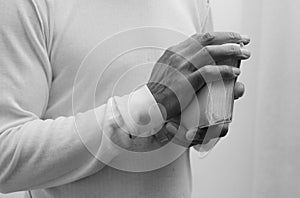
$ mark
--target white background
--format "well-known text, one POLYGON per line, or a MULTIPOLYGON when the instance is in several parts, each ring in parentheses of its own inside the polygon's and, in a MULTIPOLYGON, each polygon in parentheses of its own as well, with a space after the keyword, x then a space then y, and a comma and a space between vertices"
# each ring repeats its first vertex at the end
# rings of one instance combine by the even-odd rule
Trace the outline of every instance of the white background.
POLYGON ((245 84, 246 92, 244 97, 235 102, 233 122, 230 127, 230 131, 225 139, 221 140, 211 153, 204 159, 197 158, 197 154, 193 151, 192 155, 193 185, 194 198, 204 197, 205 198, 220 198, 224 197, 237 198, 250 198, 252 189, 253 157, 254 122, 253 117, 255 111, 257 72, 257 34, 255 29, 250 30, 245 26, 253 24, 243 24, 245 21, 245 9, 242 0, 211 0, 215 31, 232 31, 251 36, 251 45, 247 47, 251 50, 252 54, 251 60, 242 63, 242 73, 238 80, 245 84))
POLYGON ((299 10, 300 0, 225 0, 212 0, 216 30, 231 30, 250 35, 252 40, 250 47, 252 54, 252 59, 243 64, 240 80, 246 84, 246 96, 235 104, 234 120, 227 138, 220 142, 210 155, 203 160, 196 159, 194 152, 192 156, 194 176, 194 197, 217 198, 223 197, 238 198, 285 198, 300 198, 300 160, 299 156, 300 150, 300 69, 299 61, 300 45, 300 15, 299 10))

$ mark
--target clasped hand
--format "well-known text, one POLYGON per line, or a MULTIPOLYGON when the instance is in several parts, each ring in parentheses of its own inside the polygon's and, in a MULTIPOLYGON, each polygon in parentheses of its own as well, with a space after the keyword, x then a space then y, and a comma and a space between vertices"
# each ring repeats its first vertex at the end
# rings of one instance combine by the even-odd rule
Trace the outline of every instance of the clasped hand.
MULTIPOLYGON (((195 96, 196 93, 209 82, 225 79, 232 79, 237 78, 240 73, 240 69, 227 65, 223 65, 217 64, 229 59, 242 60, 250 58, 250 51, 242 47, 251 41, 247 36, 243 36, 237 33, 229 32, 213 32, 215 33, 196 34, 179 44, 168 48, 154 66, 151 76, 147 85, 159 106, 162 114, 164 118, 167 122, 160 132, 155 135, 159 141, 163 144, 169 141, 173 141, 177 144, 188 147, 198 144, 204 144, 211 139, 225 136, 228 131, 228 125, 214 126, 219 128, 220 133, 213 133, 207 134, 207 129, 200 129, 188 131, 179 126, 181 112, 183 112, 195 96), (204 136, 206 141, 204 143, 204 136)), ((244 84, 237 82, 234 88, 234 96, 236 100, 244 94, 244 84)))

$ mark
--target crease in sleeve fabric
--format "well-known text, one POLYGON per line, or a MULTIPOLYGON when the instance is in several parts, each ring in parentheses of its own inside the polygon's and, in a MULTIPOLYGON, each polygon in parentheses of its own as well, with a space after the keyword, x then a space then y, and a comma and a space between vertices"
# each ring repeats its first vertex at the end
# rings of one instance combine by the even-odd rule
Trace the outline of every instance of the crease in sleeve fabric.
MULTIPOLYGON (((109 36, 125 30, 146 26, 165 27, 188 35, 205 30, 201 23, 208 27, 211 23, 199 18, 199 12, 206 16, 208 12, 204 1, 181 1, 177 0, 161 2, 153 1, 131 1, 127 3, 120 1, 103 1, 11 0, 0 0, 0 84, 1 91, 0 107, 0 188, 2 192, 30 190, 32 197, 134 197, 189 196, 191 190, 188 151, 173 162, 159 169, 146 172, 127 172, 108 166, 99 159, 109 162, 122 155, 122 151, 109 139, 114 138, 118 139, 116 125, 124 123, 123 127, 128 128, 136 133, 143 133, 148 130, 161 126, 164 122, 155 101, 145 85, 134 91, 121 90, 119 95, 110 95, 111 79, 125 68, 129 68, 136 59, 156 60, 162 51, 145 50, 116 61, 116 68, 112 69, 113 74, 104 79, 101 87, 95 91, 96 105, 90 102, 90 92, 89 75, 96 79, 100 75, 90 69, 81 81, 76 84, 77 73, 82 62, 97 44, 103 42, 107 50, 96 55, 97 67, 103 72, 105 58, 116 48, 122 48, 123 43, 109 43, 109 36), (140 128, 130 116, 137 112, 138 115, 151 112, 153 118, 147 128, 140 128), (72 106, 73 88, 79 89, 78 103, 72 106), (138 100, 140 105, 129 104, 138 100), (130 92, 133 98, 127 97, 130 92)), ((136 140, 137 147, 142 143, 150 144, 148 139, 136 140)), ((152 35, 151 41, 164 42, 162 38, 152 35)), ((179 37, 174 36, 174 43, 167 42, 161 45, 176 44, 179 37)), ((141 78, 146 79, 147 74, 140 73, 141 78)))

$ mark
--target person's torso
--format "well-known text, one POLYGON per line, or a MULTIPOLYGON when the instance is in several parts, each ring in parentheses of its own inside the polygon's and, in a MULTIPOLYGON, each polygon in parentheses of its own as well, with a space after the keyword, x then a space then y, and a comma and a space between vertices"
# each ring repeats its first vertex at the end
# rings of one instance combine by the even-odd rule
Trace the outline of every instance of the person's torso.
MULTIPOLYGON (((140 85, 147 82, 153 66, 165 49, 182 41, 196 32, 201 32, 207 14, 206 1, 198 0, 68 0, 61 1, 54 0, 48 0, 47 46, 52 69, 52 81, 48 105, 44 118, 56 118, 60 116, 70 116, 93 108, 106 103, 108 98, 112 96, 128 94, 140 85)), ((41 198, 46 197, 84 197, 123 198, 147 197, 151 198, 172 197, 190 197, 191 189, 189 155, 188 151, 168 165, 148 172, 128 172, 108 166, 93 175, 73 183, 49 189, 31 191, 33 197, 41 198)), ((156 147, 155 141, 150 137, 137 139, 131 149, 146 152, 156 147)))

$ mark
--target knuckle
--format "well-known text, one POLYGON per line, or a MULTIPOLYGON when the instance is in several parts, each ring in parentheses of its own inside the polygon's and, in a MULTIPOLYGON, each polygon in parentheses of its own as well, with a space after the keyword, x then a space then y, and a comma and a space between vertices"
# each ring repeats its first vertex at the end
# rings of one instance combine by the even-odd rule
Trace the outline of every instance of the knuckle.
POLYGON ((170 62, 171 65, 178 65, 182 62, 182 58, 178 55, 177 54, 173 54, 170 58, 171 59, 170 62))
POLYGON ((163 63, 171 57, 173 53, 170 48, 167 48, 164 52, 162 56, 159 58, 158 62, 163 63))
POLYGON ((203 34, 201 40, 202 38, 202 42, 208 42, 214 39, 215 37, 215 35, 214 34, 210 32, 207 32, 203 34))
POLYGON ((209 51, 210 47, 208 46, 204 46, 206 47, 203 47, 204 52, 205 51, 209 51))
POLYGON ((221 74, 223 78, 232 78, 233 74, 232 68, 229 66, 224 66, 220 68, 220 74, 221 74))
POLYGON ((201 42, 202 40, 202 34, 197 33, 195 34, 191 37, 194 41, 201 42))
POLYGON ((236 46, 234 45, 230 45, 228 46, 227 55, 235 55, 239 54, 240 49, 236 46))
POLYGON ((210 50, 211 52, 211 47, 210 46, 207 46, 203 47, 201 51, 201 55, 206 55, 211 53, 210 50))
POLYGON ((193 37, 192 35, 190 39, 192 44, 195 45, 196 45, 200 48, 204 47, 201 45, 203 45, 202 36, 203 35, 196 33, 198 34, 194 34, 193 37))
POLYGON ((175 52, 175 46, 172 46, 168 48, 167 47, 166 52, 173 53, 175 52))
POLYGON ((196 63, 191 60, 185 60, 181 66, 187 70, 191 72, 193 72, 197 70, 197 63, 196 63))
POLYGON ((222 72, 224 74, 232 73, 232 70, 231 66, 221 66, 223 67, 219 67, 220 72, 222 72))
POLYGON ((172 47, 167 48, 163 54, 164 55, 160 58, 163 59, 158 62, 166 61, 165 60, 170 58, 175 52, 175 46, 170 46, 172 47))
POLYGON ((199 55, 203 57, 203 58, 207 57, 206 58, 210 57, 212 60, 212 57, 214 53, 215 48, 211 46, 206 46, 204 47, 200 50, 199 55))
POLYGON ((206 65, 207 66, 204 66, 199 69, 201 74, 206 74, 210 72, 210 66, 206 65))
POLYGON ((241 38, 240 34, 239 34, 235 32, 228 32, 228 37, 232 40, 234 40, 241 39, 241 38))
POLYGON ((194 34, 190 37, 193 39, 199 39, 201 36, 201 34, 197 33, 195 34, 194 34))

